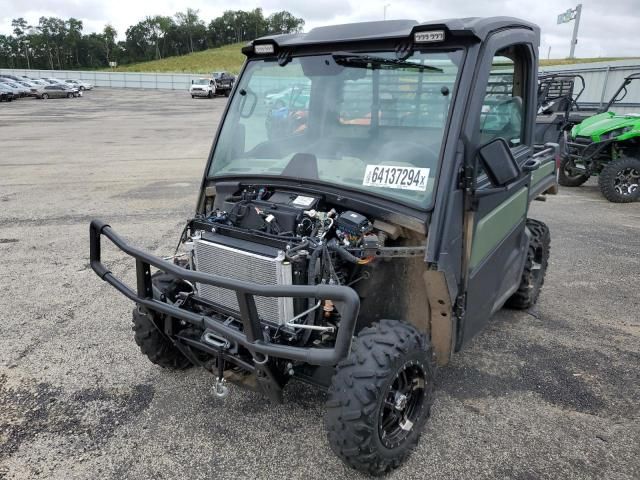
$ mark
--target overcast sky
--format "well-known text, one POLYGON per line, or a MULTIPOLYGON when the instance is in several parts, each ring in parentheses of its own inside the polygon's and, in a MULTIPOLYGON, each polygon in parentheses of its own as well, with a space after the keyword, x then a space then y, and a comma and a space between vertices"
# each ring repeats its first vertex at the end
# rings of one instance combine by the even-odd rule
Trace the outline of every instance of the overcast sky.
MULTIPOLYGON (((552 59, 568 57, 573 22, 557 26, 556 19, 558 14, 577 5, 575 0, 336 0, 236 0, 232 1, 198 0, 181 1, 171 0, 0 0, 0 33, 11 33, 11 18, 24 17, 32 24, 36 24, 40 16, 74 17, 83 20, 85 32, 101 31, 106 23, 112 23, 122 40, 127 27, 151 15, 171 15, 188 7, 199 9, 200 15, 207 23, 227 9, 249 10, 261 6, 266 15, 278 10, 286 10, 306 20, 306 30, 322 25, 383 19, 385 4, 388 19, 410 18, 420 21, 457 17, 506 15, 519 17, 535 22, 542 27, 541 57, 546 58, 550 46, 552 59)), ((621 56, 640 56, 640 48, 637 37, 640 20, 640 0, 582 0, 583 8, 576 57, 621 56)))

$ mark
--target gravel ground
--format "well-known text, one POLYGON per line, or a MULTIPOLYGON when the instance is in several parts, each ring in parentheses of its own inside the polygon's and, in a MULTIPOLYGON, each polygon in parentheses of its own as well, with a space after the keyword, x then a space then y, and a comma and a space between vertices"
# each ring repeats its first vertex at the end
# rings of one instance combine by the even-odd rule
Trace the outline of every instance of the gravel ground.
MULTIPOLYGON (((129 479, 212 478, 361 478, 330 453, 322 426, 324 395, 306 385, 290 384, 284 405, 273 406, 259 396, 232 387, 230 396, 221 402, 212 395, 213 376, 199 369, 181 373, 166 372, 149 363, 135 347, 130 326, 131 303, 95 276, 88 266, 88 222, 95 217, 103 218, 134 243, 162 255, 172 250, 181 226, 194 207, 202 170, 225 98, 192 100, 186 93, 100 90, 79 99, 38 101, 29 99, 0 105, 0 285, 5 294, 0 297, 0 479, 71 478, 129 479)), ((530 312, 501 311, 480 336, 439 373, 435 407, 416 452, 391 478, 579 478, 640 479, 640 342, 639 298, 640 264, 640 204, 620 205, 605 202, 592 182, 532 205, 532 215, 548 223, 552 231, 552 259, 539 304, 530 312)), ((112 250, 107 255, 114 272, 132 280, 135 264, 112 250)))

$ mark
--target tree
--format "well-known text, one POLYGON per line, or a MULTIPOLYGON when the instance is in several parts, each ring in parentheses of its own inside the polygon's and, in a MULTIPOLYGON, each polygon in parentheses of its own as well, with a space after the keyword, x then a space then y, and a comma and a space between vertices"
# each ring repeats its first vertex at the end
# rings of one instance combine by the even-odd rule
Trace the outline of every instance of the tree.
POLYGON ((27 30, 31 28, 23 17, 17 19, 13 19, 11 24, 19 47, 20 51, 24 53, 24 56, 26 60, 26 65, 29 70, 30 66, 28 47, 27 30))
POLYGON ((199 18, 199 10, 188 8, 186 12, 179 12, 175 14, 175 17, 178 25, 186 34, 188 39, 189 51, 192 52, 194 51, 193 44, 193 39, 195 31, 197 30, 199 26, 203 26, 203 22, 199 18))
POLYGON ((104 27, 102 34, 102 42, 104 46, 104 50, 107 64, 111 61, 111 53, 114 49, 116 47, 115 40, 117 36, 117 32, 112 25, 108 24, 104 27))
POLYGON ((302 31, 305 22, 302 18, 298 18, 286 11, 280 11, 269 16, 267 20, 268 23, 269 33, 277 33, 281 34, 290 33, 296 33, 302 31))
POLYGON ((83 22, 74 18, 69 18, 66 22, 66 31, 65 42, 68 46, 70 51, 71 52, 75 53, 75 62, 76 66, 80 66, 79 55, 79 45, 82 39, 83 22))

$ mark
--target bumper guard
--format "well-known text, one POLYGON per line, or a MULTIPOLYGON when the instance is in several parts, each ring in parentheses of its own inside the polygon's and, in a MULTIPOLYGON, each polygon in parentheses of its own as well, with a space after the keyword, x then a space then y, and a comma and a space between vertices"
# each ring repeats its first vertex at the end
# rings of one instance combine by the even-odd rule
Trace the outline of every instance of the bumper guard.
POLYGON ((360 301, 356 292, 351 287, 332 285, 263 285, 185 269, 162 259, 129 244, 114 231, 111 226, 100 220, 96 219, 90 223, 90 264, 93 271, 101 278, 134 302, 151 310, 162 313, 216 333, 222 337, 235 342, 247 348, 256 359, 270 356, 322 366, 333 366, 348 355, 359 309, 360 301), (333 348, 296 347, 272 343, 263 338, 261 323, 258 317, 254 295, 269 297, 285 297, 327 299, 337 302, 341 316, 340 325, 333 348), (240 311, 239 319, 244 327, 242 332, 208 316, 194 313, 163 302, 153 298, 150 265, 192 283, 203 283, 235 291, 240 311), (101 261, 101 236, 106 237, 123 252, 136 259, 137 292, 115 277, 112 273, 101 261))

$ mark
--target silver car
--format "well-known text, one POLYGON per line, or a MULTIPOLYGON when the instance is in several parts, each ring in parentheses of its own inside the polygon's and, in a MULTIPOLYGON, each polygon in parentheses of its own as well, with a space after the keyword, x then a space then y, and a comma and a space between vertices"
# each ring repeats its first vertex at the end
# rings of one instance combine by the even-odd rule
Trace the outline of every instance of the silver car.
POLYGON ((78 95, 73 89, 61 84, 54 85, 47 85, 38 90, 37 98, 43 99, 56 98, 71 98, 78 95))
POLYGON ((68 79, 64 81, 68 85, 73 87, 78 88, 79 91, 90 90, 94 87, 91 83, 84 81, 80 80, 68 79))
POLYGON ((40 86, 36 84, 31 81, 23 80, 20 81, 14 82, 28 89, 29 91, 28 96, 32 96, 34 97, 36 96, 40 86))
POLYGON ((4 86, 10 89, 14 94, 14 98, 25 97, 30 91, 24 87, 7 78, 0 78, 0 82, 2 82, 4 86))

